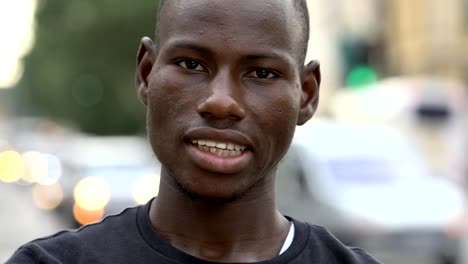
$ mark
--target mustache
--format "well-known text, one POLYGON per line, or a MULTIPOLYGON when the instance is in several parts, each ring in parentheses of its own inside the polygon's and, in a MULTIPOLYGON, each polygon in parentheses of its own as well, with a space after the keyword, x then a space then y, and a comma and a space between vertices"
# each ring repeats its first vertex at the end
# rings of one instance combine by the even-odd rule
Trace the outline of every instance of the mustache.
POLYGON ((232 130, 247 134, 245 130, 240 126, 238 121, 230 119, 211 119, 207 120, 203 120, 196 123, 197 124, 192 124, 193 127, 208 127, 220 130, 232 130))

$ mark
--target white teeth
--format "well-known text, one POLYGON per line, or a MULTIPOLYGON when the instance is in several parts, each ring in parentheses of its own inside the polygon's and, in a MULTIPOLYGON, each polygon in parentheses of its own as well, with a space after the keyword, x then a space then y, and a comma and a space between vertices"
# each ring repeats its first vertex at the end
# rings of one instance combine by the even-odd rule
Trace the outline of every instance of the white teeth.
POLYGON ((222 157, 237 156, 244 152, 246 148, 245 146, 242 146, 231 143, 222 142, 218 142, 210 140, 192 140, 191 142, 199 147, 201 150, 215 154, 222 157))
POLYGON ((210 147, 214 147, 218 144, 217 143, 213 141, 208 141, 207 139, 206 144, 206 146, 210 147))
POLYGON ((233 157, 240 156, 246 148, 243 146, 237 146, 231 143, 215 143, 216 147, 210 147, 210 141, 197 140, 193 140, 192 143, 194 143, 200 149, 206 152, 209 152, 217 156, 222 157, 233 157), (201 145, 201 143, 207 144, 205 145, 201 145))
POLYGON ((217 143, 216 146, 217 148, 222 149, 226 149, 227 145, 226 143, 217 143))
POLYGON ((224 151, 221 149, 217 149, 215 154, 222 157, 224 156, 223 153, 224 155, 224 151))

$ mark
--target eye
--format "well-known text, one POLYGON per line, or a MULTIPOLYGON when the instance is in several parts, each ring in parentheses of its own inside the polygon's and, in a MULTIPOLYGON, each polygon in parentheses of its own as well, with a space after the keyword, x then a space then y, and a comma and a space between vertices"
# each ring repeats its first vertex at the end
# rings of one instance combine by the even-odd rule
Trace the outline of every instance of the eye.
POLYGON ((248 77, 264 79, 269 79, 277 77, 277 75, 271 71, 266 69, 260 68, 261 69, 257 69, 248 73, 247 74, 246 76, 248 77))
POLYGON ((207 71, 205 67, 200 63, 194 60, 189 59, 185 59, 178 62, 177 61, 177 65, 183 68, 190 70, 206 72, 207 71))

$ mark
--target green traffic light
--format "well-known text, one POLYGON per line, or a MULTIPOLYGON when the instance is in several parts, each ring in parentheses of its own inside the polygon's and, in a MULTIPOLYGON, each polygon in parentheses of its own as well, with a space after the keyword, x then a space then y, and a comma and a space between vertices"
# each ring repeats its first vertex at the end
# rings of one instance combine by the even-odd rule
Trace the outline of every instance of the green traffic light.
POLYGON ((378 76, 377 72, 370 66, 368 65, 360 65, 351 69, 346 79, 346 86, 353 90, 362 89, 368 87, 372 84, 376 83, 378 80, 378 76))

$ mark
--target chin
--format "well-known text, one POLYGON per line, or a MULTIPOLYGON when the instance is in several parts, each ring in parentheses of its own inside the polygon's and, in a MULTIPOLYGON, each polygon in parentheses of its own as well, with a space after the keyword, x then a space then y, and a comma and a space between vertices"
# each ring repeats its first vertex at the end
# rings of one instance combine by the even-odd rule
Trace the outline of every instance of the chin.
POLYGON ((233 202, 239 200, 252 188, 239 185, 234 186, 234 185, 229 183, 221 184, 209 184, 211 185, 202 184, 186 183, 176 180, 177 186, 179 190, 193 200, 204 201, 209 201, 213 203, 224 203, 233 202))

